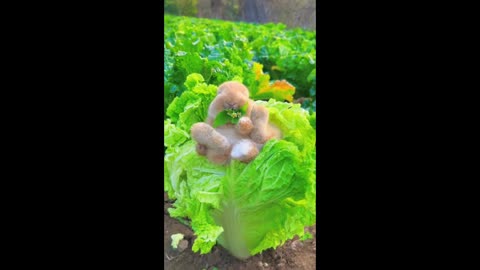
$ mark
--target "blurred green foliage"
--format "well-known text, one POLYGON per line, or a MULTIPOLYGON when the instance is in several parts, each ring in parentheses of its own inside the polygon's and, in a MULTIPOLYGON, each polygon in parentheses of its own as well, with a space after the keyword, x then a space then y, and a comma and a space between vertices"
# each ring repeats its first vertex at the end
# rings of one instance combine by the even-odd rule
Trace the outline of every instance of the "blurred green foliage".
POLYGON ((232 21, 263 22, 269 22, 282 23, 290 27, 299 27, 314 30, 316 29, 316 0, 266 0, 262 1, 250 0, 197 0, 193 1, 189 0, 168 0, 164 2, 164 12, 171 15, 189 16, 214 19, 219 19, 232 21), (247 4, 247 2, 256 2, 253 4, 247 4))
POLYGON ((166 13, 175 14, 183 16, 196 16, 198 12, 197 9, 198 4, 198 0, 167 0, 165 1, 164 2, 164 12, 166 13))
MULTIPOLYGON (((178 16, 164 15, 164 102, 165 108, 186 89, 184 83, 188 75, 192 73, 200 73, 207 84, 219 85, 225 81, 234 80, 244 83, 254 95, 262 88, 266 88, 264 80, 286 80, 296 88, 294 98, 308 98, 301 105, 313 113, 316 109, 316 32, 299 29, 288 29, 282 24, 254 24, 178 16), (257 71, 259 66, 264 68, 261 72, 257 71)), ((270 95, 277 98, 282 95, 270 95)), ((269 97, 264 95, 263 99, 269 97)))

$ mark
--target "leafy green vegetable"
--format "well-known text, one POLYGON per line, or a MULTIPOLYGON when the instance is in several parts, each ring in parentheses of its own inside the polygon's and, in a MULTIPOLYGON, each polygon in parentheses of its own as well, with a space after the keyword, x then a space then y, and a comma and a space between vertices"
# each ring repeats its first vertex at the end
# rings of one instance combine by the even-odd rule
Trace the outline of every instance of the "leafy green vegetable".
POLYGON ((174 249, 177 249, 178 247, 179 242, 184 238, 184 235, 180 233, 176 233, 178 234, 173 234, 171 235, 172 241, 172 243, 171 244, 174 249))
POLYGON ((164 122, 166 135, 169 139, 165 140, 166 152, 164 160, 165 169, 164 176, 165 189, 169 198, 177 199, 168 211, 172 217, 190 219, 192 229, 197 237, 192 247, 193 252, 208 253, 217 242, 237 257, 246 258, 270 248, 275 248, 297 235, 301 238, 305 235, 304 227, 315 224, 315 203, 316 199, 315 164, 316 157, 315 134, 310 113, 296 104, 280 102, 273 100, 255 102, 266 107, 270 113, 270 121, 280 128, 283 134, 282 140, 269 140, 258 156, 251 162, 247 164, 234 161, 227 166, 215 165, 195 152, 195 142, 185 135, 196 119, 181 116, 189 110, 188 115, 205 116, 208 110, 208 105, 215 94, 216 87, 204 83, 197 74, 191 74, 187 80, 188 89, 169 106, 170 118, 164 122), (185 104, 189 107, 181 111, 180 104, 185 104))
POLYGON ((188 76, 184 84, 188 91, 185 91, 181 96, 174 99, 167 109, 166 115, 170 118, 171 122, 178 122, 180 126, 176 125, 189 134, 191 126, 195 123, 202 122, 206 119, 209 105, 216 95, 217 86, 213 85, 207 85, 204 81, 203 77, 199 74, 194 73, 188 76))
POLYGON ((249 86, 250 94, 253 99, 268 99, 272 98, 281 101, 288 100, 286 101, 292 102, 295 91, 295 87, 284 80, 280 81, 276 81, 270 84, 270 77, 268 74, 264 74, 262 70, 263 66, 260 64, 254 62, 253 66, 253 70, 255 74, 255 80, 250 82, 249 86))
MULTIPOLYGON (((286 29, 284 24, 266 24, 262 25, 187 17, 164 15, 164 105, 166 109, 175 97, 180 95, 188 89, 184 84, 188 75, 195 73, 201 74, 207 84, 219 85, 225 81, 234 80, 242 82, 250 89, 252 98, 267 100, 271 98, 281 101, 286 100, 291 102, 294 94, 298 97, 312 97, 312 91, 316 91, 315 81, 316 49, 316 32, 299 29, 286 29), (276 80, 285 80, 289 83, 275 83, 276 80), (262 76, 258 77, 260 71, 262 76)), ((307 103, 308 110, 315 111, 315 106, 307 103)))
POLYGON ((248 107, 248 103, 247 103, 238 110, 231 109, 225 110, 219 113, 215 119, 213 125, 213 127, 217 127, 228 123, 237 124, 240 118, 244 115, 246 115, 247 107, 248 107))
POLYGON ((313 236, 311 234, 307 232, 308 233, 305 233, 303 237, 300 238, 300 240, 304 240, 313 239, 313 236))

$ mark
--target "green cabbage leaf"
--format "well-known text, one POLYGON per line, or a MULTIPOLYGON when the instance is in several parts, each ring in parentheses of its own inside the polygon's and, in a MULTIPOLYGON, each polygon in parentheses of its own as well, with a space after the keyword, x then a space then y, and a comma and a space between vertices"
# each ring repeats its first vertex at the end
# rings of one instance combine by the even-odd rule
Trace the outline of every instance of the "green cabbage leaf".
POLYGON ((218 243, 239 258, 247 258, 270 248, 276 248, 295 236, 307 238, 303 229, 316 223, 316 173, 315 166, 316 152, 315 117, 297 104, 276 101, 272 99, 268 101, 254 101, 268 108, 271 120, 283 133, 283 139, 268 141, 257 157, 251 162, 247 164, 235 161, 226 166, 212 164, 204 157, 197 154, 195 150, 195 143, 190 137, 190 127, 197 122, 203 122, 207 114, 208 106, 215 96, 217 87, 213 85, 207 85, 199 74, 190 74, 185 83, 188 89, 175 99, 167 109, 167 118, 164 122, 165 131, 164 186, 169 198, 176 200, 169 212, 172 217, 188 221, 196 236, 192 249, 203 254, 209 253, 213 246, 218 243))

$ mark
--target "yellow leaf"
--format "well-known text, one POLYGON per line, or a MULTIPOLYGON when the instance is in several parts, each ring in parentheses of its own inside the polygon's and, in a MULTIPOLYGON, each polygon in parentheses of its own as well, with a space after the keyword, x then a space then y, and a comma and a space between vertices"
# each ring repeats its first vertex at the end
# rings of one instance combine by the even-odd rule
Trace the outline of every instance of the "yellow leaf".
POLYGON ((255 79, 258 80, 259 80, 260 76, 263 75, 263 70, 262 72, 263 66, 263 65, 259 63, 255 62, 253 64, 253 70, 256 76, 255 79))
MULTIPOLYGON (((263 74, 263 65, 254 61, 253 65, 253 69, 255 76, 256 86, 251 89, 252 98, 257 98, 264 99, 273 98, 279 100, 286 100, 292 103, 293 99, 293 95, 295 92, 295 87, 289 83, 285 80, 276 81, 270 84, 270 78, 269 74, 263 74)), ((272 69, 277 68, 277 66, 273 66, 272 69)))
POLYGON ((270 86, 272 87, 279 90, 284 91, 291 90, 295 90, 295 87, 289 83, 285 80, 279 80, 281 81, 276 81, 270 86))
POLYGON ((276 81, 273 83, 267 86, 262 87, 258 92, 258 94, 269 93, 271 93, 273 97, 288 100, 286 101, 292 102, 293 100, 293 95, 295 92, 295 87, 289 83, 285 80, 279 80, 281 81, 276 81))
POLYGON ((275 65, 271 67, 272 72, 274 70, 282 71, 281 70, 281 68, 275 65))

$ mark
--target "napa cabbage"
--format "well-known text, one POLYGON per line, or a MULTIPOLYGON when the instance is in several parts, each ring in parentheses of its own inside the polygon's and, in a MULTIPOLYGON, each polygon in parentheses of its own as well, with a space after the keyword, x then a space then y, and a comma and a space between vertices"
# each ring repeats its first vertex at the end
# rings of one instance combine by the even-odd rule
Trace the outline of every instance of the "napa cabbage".
POLYGON ((195 150, 195 143, 190 136, 190 128, 194 123, 205 121, 207 114, 208 106, 216 95, 216 85, 207 85, 200 74, 192 74, 187 77, 185 84, 187 90, 180 96, 175 98, 167 109, 167 118, 164 122, 165 145, 166 149, 164 160, 164 188, 170 198, 175 200, 173 207, 168 210, 171 217, 187 221, 196 236, 192 249, 203 254, 210 252, 213 246, 218 243, 239 258, 246 258, 270 248, 275 248, 297 235, 303 239, 308 238, 303 229, 316 223, 316 172, 315 168, 316 150, 315 116, 295 104, 272 100, 255 102, 266 107, 270 113, 270 121, 282 130, 283 136, 281 140, 269 140, 255 159, 247 164, 235 161, 226 166, 212 164, 204 157, 197 154, 195 150))

